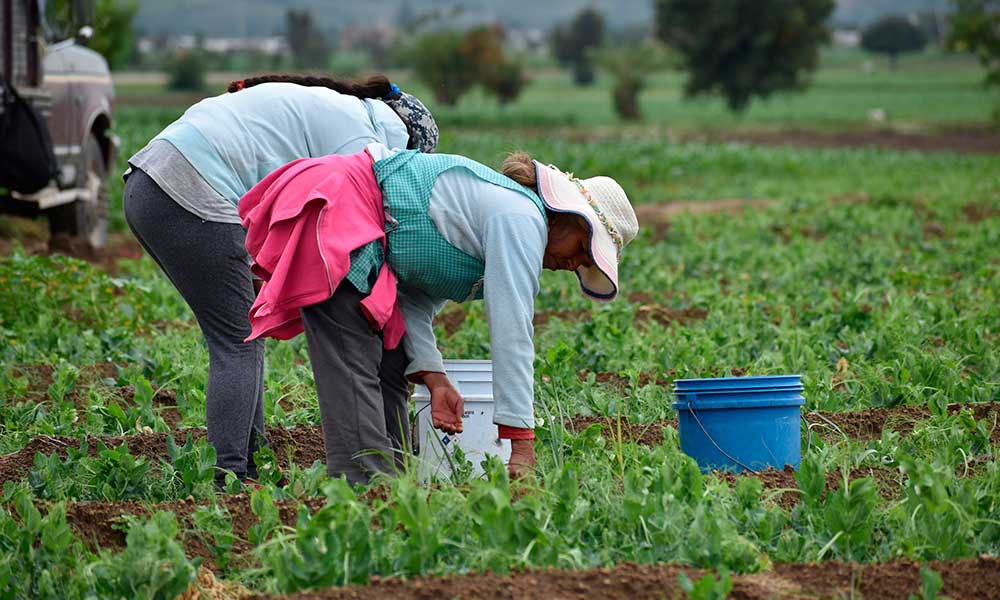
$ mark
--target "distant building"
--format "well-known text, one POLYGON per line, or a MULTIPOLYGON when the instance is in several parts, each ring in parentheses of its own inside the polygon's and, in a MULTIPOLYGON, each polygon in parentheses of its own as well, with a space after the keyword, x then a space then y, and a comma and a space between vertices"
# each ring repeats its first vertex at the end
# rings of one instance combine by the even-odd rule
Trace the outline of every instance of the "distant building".
POLYGON ((137 48, 140 53, 145 54, 164 50, 187 49, 192 49, 199 46, 209 52, 223 54, 238 52, 252 52, 268 56, 285 55, 289 50, 284 36, 259 37, 206 37, 201 39, 194 35, 185 34, 176 36, 162 37, 145 37, 138 40, 137 48))
POLYGON ((832 33, 832 40, 835 45, 839 46, 852 48, 860 46, 861 35, 860 31, 853 29, 835 29, 832 33))

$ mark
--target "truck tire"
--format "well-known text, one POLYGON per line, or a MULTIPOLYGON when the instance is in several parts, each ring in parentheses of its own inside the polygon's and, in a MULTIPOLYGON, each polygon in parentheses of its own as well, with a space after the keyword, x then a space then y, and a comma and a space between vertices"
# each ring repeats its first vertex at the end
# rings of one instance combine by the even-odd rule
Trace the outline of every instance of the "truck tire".
POLYGON ((102 247, 107 243, 109 199, 107 184, 108 169, 97 136, 92 133, 83 144, 83 163, 86 169, 81 186, 87 190, 87 198, 53 208, 47 211, 52 237, 63 236, 70 236, 94 249, 102 247))

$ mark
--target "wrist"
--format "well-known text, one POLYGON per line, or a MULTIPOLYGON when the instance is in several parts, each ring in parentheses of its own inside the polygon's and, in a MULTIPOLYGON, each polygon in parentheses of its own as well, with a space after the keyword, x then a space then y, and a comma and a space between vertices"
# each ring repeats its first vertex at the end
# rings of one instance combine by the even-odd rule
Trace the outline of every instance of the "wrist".
POLYGON ((441 372, 435 372, 427 371, 425 372, 419 372, 422 382, 428 389, 433 390, 443 387, 452 387, 452 385, 446 374, 441 372))
POLYGON ((521 428, 499 424, 498 427, 498 436, 500 439, 521 440, 535 440, 533 429, 529 428, 521 428))

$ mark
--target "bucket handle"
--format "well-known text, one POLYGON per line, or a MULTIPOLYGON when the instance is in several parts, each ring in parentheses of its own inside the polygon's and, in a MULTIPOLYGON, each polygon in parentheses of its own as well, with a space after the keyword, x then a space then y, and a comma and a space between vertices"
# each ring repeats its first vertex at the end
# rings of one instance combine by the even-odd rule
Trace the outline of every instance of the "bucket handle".
POLYGON ((750 473, 757 474, 757 470, 753 469, 729 454, 724 450, 720 446, 708 432, 699 419, 695 410, 694 409, 690 400, 687 400, 687 409, 693 417, 701 430, 714 447, 724 456, 750 473))

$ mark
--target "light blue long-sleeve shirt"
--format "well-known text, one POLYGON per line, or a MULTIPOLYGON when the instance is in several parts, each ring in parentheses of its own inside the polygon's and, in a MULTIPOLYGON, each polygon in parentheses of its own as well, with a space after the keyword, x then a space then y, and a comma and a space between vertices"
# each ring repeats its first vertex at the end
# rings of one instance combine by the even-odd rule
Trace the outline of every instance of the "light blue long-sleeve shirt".
POLYGON ((390 147, 405 148, 409 139, 406 126, 393 110, 380 100, 360 99, 321 87, 308 87, 290 83, 265 83, 236 92, 205 99, 190 107, 183 115, 152 140, 167 140, 184 156, 212 188, 235 206, 242 195, 272 171, 295 159, 333 154, 349 154, 362 151, 367 144, 377 142, 390 147))
MULTIPOLYGON (((533 314, 548 234, 547 224, 536 206, 524 195, 484 181, 465 169, 453 169, 440 174, 432 188, 428 212, 434 224, 447 242, 485 263, 484 282, 484 299, 489 330, 493 367, 494 423, 514 427, 534 427, 533 402, 534 375, 533 314)), ((432 298, 400 281, 399 298, 407 330, 404 345, 410 360, 406 375, 421 371, 445 372, 442 357, 437 347, 432 324, 433 317, 444 305, 447 300, 432 298)), ((387 157, 392 152, 376 144, 367 147, 376 159, 387 157)))

